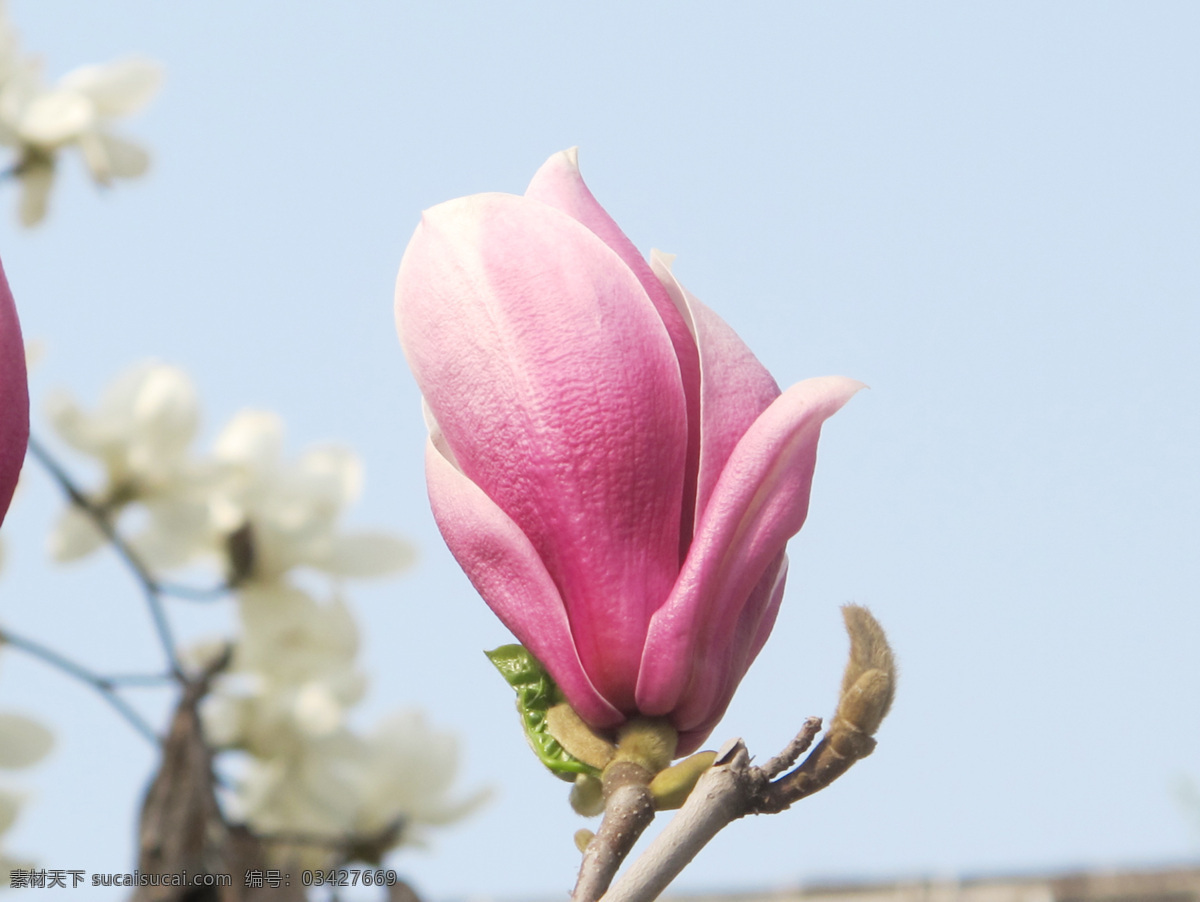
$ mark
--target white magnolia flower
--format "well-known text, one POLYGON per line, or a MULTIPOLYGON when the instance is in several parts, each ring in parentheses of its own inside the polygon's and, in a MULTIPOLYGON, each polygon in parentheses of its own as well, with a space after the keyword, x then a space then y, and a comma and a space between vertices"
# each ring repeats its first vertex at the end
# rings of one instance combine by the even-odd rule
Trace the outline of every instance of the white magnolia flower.
POLYGON ((142 175, 148 167, 150 157, 142 147, 109 131, 110 121, 139 112, 162 86, 163 68, 158 62, 134 56, 102 65, 85 66, 67 73, 53 87, 44 82, 39 61, 22 56, 15 32, 0 5, 0 143, 13 147, 19 156, 15 172, 22 182, 21 222, 29 227, 43 219, 59 150, 77 146, 94 181, 106 185, 114 178, 130 178, 142 175))
MULTIPOLYGON (((189 376, 178 368, 150 360, 127 370, 107 387, 96 410, 88 413, 63 392, 50 397, 48 419, 61 438, 74 448, 99 460, 104 470, 104 485, 88 494, 91 501, 115 519, 131 504, 137 503, 149 514, 145 529, 130 542, 150 565, 163 568, 181 565, 213 546, 215 531, 209 497, 222 476, 219 468, 194 462, 187 454, 199 426, 199 403, 189 376)), ((87 513, 72 505, 61 516, 50 537, 50 553, 58 561, 71 561, 91 553, 105 542, 104 536, 87 513)))
POLYGON ((358 498, 362 484, 361 464, 351 450, 333 446, 311 448, 293 463, 283 460, 283 422, 276 414, 246 410, 235 416, 219 436, 215 448, 215 460, 239 472, 239 479, 226 484, 230 489, 222 504, 224 522, 230 532, 242 526, 249 527, 253 561, 247 578, 261 583, 278 579, 295 566, 309 566, 341 577, 366 577, 387 575, 409 565, 414 557, 411 546, 390 534, 370 531, 338 532, 338 521, 344 508, 358 498))
POLYGON ((298 757, 309 743, 335 735, 343 728, 345 711, 362 699, 367 681, 354 664, 358 648, 357 630, 350 611, 340 599, 322 605, 301 589, 281 584, 245 587, 239 594, 239 610, 243 631, 227 671, 219 677, 204 708, 205 728, 210 741, 219 746, 244 750, 264 759, 298 757))
POLYGON ((344 836, 350 831, 357 799, 356 775, 359 740, 348 731, 343 730, 332 736, 308 744, 301 754, 253 760, 240 784, 241 793, 237 808, 260 833, 307 833, 318 836, 344 836))
POLYGON ((359 806, 355 816, 354 833, 361 835, 374 835, 394 824, 403 824, 403 840, 421 841, 423 827, 443 825, 464 817, 484 802, 490 793, 483 789, 457 801, 449 796, 458 771, 458 740, 452 733, 433 730, 427 723, 423 712, 411 709, 398 712, 382 722, 365 740, 359 778, 359 806))
MULTIPOLYGON (((356 666, 358 635, 352 615, 340 598, 323 605, 299 588, 282 583, 250 584, 237 592, 242 631, 228 668, 218 677, 201 710, 206 737, 216 747, 249 753, 232 798, 233 812, 261 833, 297 833, 335 838, 346 834, 353 823, 361 742, 346 725, 346 711, 362 698, 367 682, 356 666)), ((288 862, 324 868, 331 860, 333 845, 276 849, 288 862)), ((195 657, 213 656, 211 643, 195 657)))
MULTIPOLYGON (((202 709, 206 737, 214 747, 239 750, 250 755, 232 798, 237 814, 259 832, 376 838, 399 826, 391 844, 420 840, 422 827, 447 823, 464 815, 484 799, 482 793, 457 801, 449 796, 457 768, 457 743, 452 735, 432 730, 418 711, 405 712, 387 720, 366 738, 355 733, 347 723, 347 713, 362 697, 367 683, 356 665, 358 635, 352 615, 340 598, 322 604, 298 587, 277 583, 249 583, 238 592, 241 633, 228 668, 218 677, 202 709)), ((331 847, 294 847, 279 852, 308 867, 323 867, 331 847)), ((220 647, 207 641, 189 655, 198 662, 213 660, 220 647)))
MULTIPOLYGON (((453 735, 432 730, 420 711, 404 711, 388 719, 365 739, 345 730, 296 748, 294 754, 252 761, 241 783, 236 808, 239 814, 260 833, 303 834, 376 843, 377 855, 401 844, 424 842, 428 827, 444 825, 468 815, 489 796, 484 790, 465 798, 451 799, 451 790, 458 771, 457 741, 453 735)), ((292 848, 284 852, 311 867, 320 867, 329 850, 318 847, 292 848)))

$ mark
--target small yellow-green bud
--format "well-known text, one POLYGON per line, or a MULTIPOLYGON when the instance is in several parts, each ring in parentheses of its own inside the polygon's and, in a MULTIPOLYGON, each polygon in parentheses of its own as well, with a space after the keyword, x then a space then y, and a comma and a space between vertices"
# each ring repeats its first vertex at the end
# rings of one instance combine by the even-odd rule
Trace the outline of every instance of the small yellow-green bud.
POLYGON ((595 836, 594 832, 585 828, 581 828, 574 833, 574 842, 577 849, 580 853, 584 853, 592 840, 595 836))
POLYGON ((702 751, 682 760, 658 773, 649 785, 649 790, 654 799, 656 810, 672 810, 681 807, 690 795, 700 777, 712 764, 716 757, 716 751, 702 751))
POLYGON ((639 765, 651 774, 656 774, 668 767, 674 756, 678 740, 678 732, 663 718, 636 717, 628 721, 618 729, 617 750, 613 761, 624 761, 639 765))
POLYGON ((575 780, 569 796, 570 803, 574 811, 584 817, 592 817, 603 813, 605 803, 602 783, 599 777, 589 774, 579 774, 575 780))

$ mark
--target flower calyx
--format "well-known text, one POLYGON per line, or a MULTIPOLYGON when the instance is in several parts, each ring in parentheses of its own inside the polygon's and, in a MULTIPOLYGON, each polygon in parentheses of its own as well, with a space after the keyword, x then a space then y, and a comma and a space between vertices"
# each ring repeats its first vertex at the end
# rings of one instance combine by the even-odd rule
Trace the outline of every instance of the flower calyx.
MULTIPOLYGON (((574 750, 589 756, 600 747, 574 730, 575 721, 587 731, 592 732, 564 702, 561 691, 545 669, 521 644, 508 644, 484 653, 517 695, 517 708, 527 740, 535 754, 550 771, 563 780, 574 782, 579 774, 598 778, 604 766, 589 763, 567 749, 551 729, 550 724, 552 719, 574 750), (566 710, 559 711, 551 717, 550 710, 560 706, 566 710)), ((603 743, 602 738, 593 733, 594 740, 603 743)))
POLYGON ((616 787, 634 784, 648 788, 655 810, 671 810, 681 807, 702 774, 710 767, 717 754, 711 751, 699 752, 672 765, 678 743, 678 733, 665 718, 633 717, 617 729, 615 739, 590 727, 566 701, 547 671, 522 645, 512 643, 484 653, 517 694, 517 707, 530 747, 546 767, 559 778, 573 783, 569 804, 579 814, 588 818, 604 812, 606 799, 616 787))

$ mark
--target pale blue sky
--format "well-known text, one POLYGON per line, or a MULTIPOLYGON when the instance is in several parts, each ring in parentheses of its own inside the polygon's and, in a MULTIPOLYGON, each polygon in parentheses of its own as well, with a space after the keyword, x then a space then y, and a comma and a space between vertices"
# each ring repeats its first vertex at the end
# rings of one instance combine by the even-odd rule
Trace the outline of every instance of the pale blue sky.
MULTIPOLYGON (((556 896, 569 888, 577 861, 564 785, 543 772, 524 746, 508 692, 479 652, 508 640, 441 544, 424 499, 420 402, 392 332, 391 283, 421 208, 479 190, 519 191, 549 154, 575 144, 590 187, 640 248, 673 251, 683 283, 735 326, 781 383, 840 373, 872 385, 826 426, 808 526, 792 545, 792 573, 777 629, 713 740, 740 734, 760 757, 776 752, 807 714, 830 714, 845 652, 837 606, 867 603, 889 630, 903 667, 898 699, 875 754, 832 788, 784 815, 733 824, 679 881, 682 890, 776 887, 811 878, 1003 872, 1196 860, 1200 843, 1170 792, 1179 774, 1199 776, 1200 299, 1200 7, 1189 3, 292 3, 161 4, 147 0, 10 0, 25 49, 44 54, 50 74, 137 51, 166 64, 166 87, 151 109, 125 129, 154 150, 148 178, 98 194, 69 160, 45 226, 28 234, 15 227, 13 187, 0 189, 0 250, 28 333, 48 347, 32 390, 63 386, 90 400, 116 371, 152 355, 185 367, 205 398, 207 440, 241 406, 274 408, 287 419, 293 452, 316 440, 344 439, 364 457, 368 488, 352 522, 402 531, 421 547, 420 567, 396 582, 352 587, 373 684, 365 719, 414 703, 463 738, 464 788, 493 783, 500 792, 485 812, 393 862, 431 898, 556 896)), ((149 748, 85 690, 7 652, 0 663, 0 707, 33 710, 55 728, 59 745, 45 765, 20 777, 33 796, 6 844, 53 867, 115 872, 132 864, 134 811, 153 763, 149 748)), ((59 499, 35 470, 6 523, 0 618, 99 667, 125 670, 156 659, 138 594, 114 560, 52 570, 41 549, 59 499)), ((219 628, 229 615, 177 604, 172 612, 189 635, 219 628)))

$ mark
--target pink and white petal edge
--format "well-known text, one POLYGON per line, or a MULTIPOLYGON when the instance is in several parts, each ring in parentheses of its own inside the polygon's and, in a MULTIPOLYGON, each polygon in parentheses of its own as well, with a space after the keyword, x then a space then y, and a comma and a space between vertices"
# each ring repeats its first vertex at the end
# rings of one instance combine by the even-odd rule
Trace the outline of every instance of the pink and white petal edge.
POLYGON ((638 709, 649 716, 674 711, 689 688, 695 663, 690 654, 702 629, 711 635, 731 637, 746 603, 770 562, 802 526, 806 516, 821 424, 865 385, 844 377, 823 377, 803 381, 785 391, 756 421, 734 449, 698 525, 696 536, 672 594, 651 620, 639 675, 637 697, 638 709))
POLYGON ((642 285, 668 332, 677 361, 686 399, 686 410, 689 432, 684 496, 686 507, 681 525, 683 550, 694 527, 694 510, 695 481, 699 466, 701 434, 700 419, 700 362, 691 317, 684 302, 675 296, 586 186, 578 167, 578 147, 573 147, 550 157, 534 176, 526 191, 526 197, 549 205, 572 217, 590 230, 618 255, 642 285))
POLYGON ((778 384, 749 348, 728 324, 694 296, 676 279, 671 268, 674 256, 653 250, 650 261, 653 271, 685 318, 695 339, 699 354, 700 376, 700 440, 695 515, 698 522, 727 460, 737 443, 759 416, 781 393, 778 384))
POLYGON ((718 657, 707 667, 694 667, 691 680, 682 706, 672 713, 672 721, 681 731, 698 742, 708 735, 723 716, 739 686, 773 627, 784 592, 787 572, 787 556, 782 552, 768 567, 754 588, 728 641, 713 643, 713 655, 718 657))
POLYGON ((599 694, 584 671, 577 653, 562 599, 535 549, 516 524, 475 485, 450 462, 440 448, 440 436, 431 435, 426 450, 427 485, 434 515, 445 541, 480 595, 499 618, 540 663, 551 672, 570 704, 585 721, 601 729, 619 725, 626 718, 599 694))

